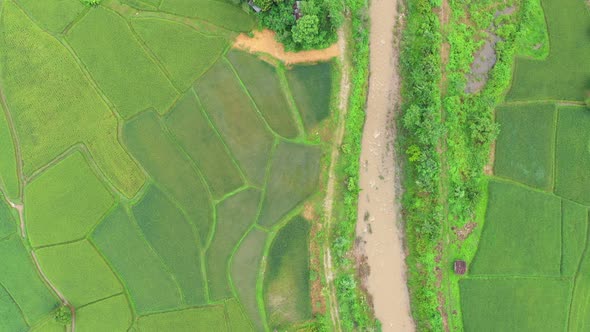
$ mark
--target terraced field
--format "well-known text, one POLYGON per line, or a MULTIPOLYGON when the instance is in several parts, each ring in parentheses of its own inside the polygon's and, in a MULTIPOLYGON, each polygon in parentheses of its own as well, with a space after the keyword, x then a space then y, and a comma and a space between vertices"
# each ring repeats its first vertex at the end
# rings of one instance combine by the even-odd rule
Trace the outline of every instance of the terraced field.
POLYGON ((331 62, 286 67, 276 60, 229 49, 236 34, 254 28, 254 17, 226 1, 150 0, 105 0, 97 7, 86 7, 77 0, 36 1, 30 0, 0 0, 0 272, 0 298, 0 331, 122 331, 254 331, 307 327, 314 324, 311 296, 310 229, 319 219, 306 211, 321 194, 328 146, 317 133, 331 125, 332 82, 335 65, 331 62), (60 317, 64 306, 73 317, 60 317))
POLYGON ((590 263, 589 219, 590 193, 590 112, 583 102, 588 93, 590 72, 590 44, 587 39, 590 28, 590 11, 585 1, 571 0, 542 0, 550 41, 550 53, 545 59, 517 58, 512 85, 504 104, 497 108, 496 115, 501 131, 496 144, 494 174, 490 179, 486 217, 477 253, 470 267, 469 275, 460 281, 462 313, 465 331, 588 331, 590 327, 590 280, 588 276, 590 263))

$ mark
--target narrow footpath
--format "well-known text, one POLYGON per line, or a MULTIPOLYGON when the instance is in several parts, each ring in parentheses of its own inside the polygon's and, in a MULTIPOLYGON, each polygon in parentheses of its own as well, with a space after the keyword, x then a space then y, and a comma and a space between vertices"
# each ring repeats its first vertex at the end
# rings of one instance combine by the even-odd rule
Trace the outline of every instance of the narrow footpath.
POLYGON ((400 82, 397 66, 398 50, 394 43, 394 27, 398 17, 396 0, 371 0, 370 5, 371 31, 370 44, 370 73, 366 119, 363 135, 360 165, 360 188, 357 229, 357 254, 364 268, 363 285, 371 296, 375 315, 381 321, 383 332, 402 332, 415 330, 410 311, 408 291, 405 274, 406 270, 399 202, 399 181, 396 169, 394 142, 395 134, 394 122, 396 105, 400 100, 399 94, 400 82))

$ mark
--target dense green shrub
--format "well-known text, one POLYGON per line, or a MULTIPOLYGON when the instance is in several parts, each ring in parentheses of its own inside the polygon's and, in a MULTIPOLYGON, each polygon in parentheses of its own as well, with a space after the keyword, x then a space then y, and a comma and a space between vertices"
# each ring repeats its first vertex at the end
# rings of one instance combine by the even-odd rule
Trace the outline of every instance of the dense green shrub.
POLYGON ((340 1, 334 0, 307 0, 301 2, 301 18, 296 20, 294 16, 294 8, 295 0, 283 0, 274 2, 271 0, 257 0, 256 4, 260 6, 263 11, 259 13, 261 26, 272 30, 276 32, 277 39, 284 44, 287 50, 296 50, 317 49, 326 48, 336 41, 337 37, 337 30, 341 25, 343 21, 343 9, 340 1))
POLYGON ((80 0, 82 3, 88 6, 98 6, 101 2, 103 0, 80 0))
POLYGON ((57 322, 64 325, 68 325, 71 323, 72 319, 72 313, 69 307, 64 305, 64 306, 59 307, 57 311, 56 312, 54 317, 57 322))
POLYGON ((400 62, 403 78, 402 95, 403 99, 400 140, 401 146, 406 152, 407 164, 404 168, 404 184, 406 192, 403 198, 403 207, 406 225, 406 237, 409 250, 407 261, 412 314, 418 331, 442 331, 442 319, 438 309, 436 273, 436 246, 440 239, 443 216, 440 190, 441 156, 438 150, 444 132, 441 120, 440 82, 441 78, 440 60, 441 38, 439 19, 433 10, 441 1, 414 0, 407 3, 407 25, 403 35, 400 62))

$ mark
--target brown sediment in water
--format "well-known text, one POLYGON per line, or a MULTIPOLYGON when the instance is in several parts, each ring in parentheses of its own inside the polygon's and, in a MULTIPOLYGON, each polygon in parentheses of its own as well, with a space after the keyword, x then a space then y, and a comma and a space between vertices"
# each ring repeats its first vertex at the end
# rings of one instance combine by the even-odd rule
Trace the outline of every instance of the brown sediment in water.
POLYGON ((372 0, 370 6, 371 27, 370 48, 370 75, 368 97, 362 143, 360 175, 360 184, 361 192, 359 196, 356 257, 361 257, 362 269, 367 275, 363 277, 363 286, 370 296, 376 317, 381 321, 383 332, 393 332, 414 331, 415 327, 411 316, 408 291, 406 281, 405 255, 399 202, 400 190, 394 143, 395 137, 395 106, 400 100, 400 82, 397 65, 399 44, 394 43, 394 27, 398 16, 397 1, 385 0, 372 0))
POLYGON ((252 53, 262 53, 270 55, 275 58, 280 60, 286 64, 291 64, 326 61, 336 57, 340 54, 340 50, 338 44, 336 43, 325 49, 321 50, 315 50, 295 52, 291 52, 285 51, 283 44, 276 41, 274 31, 266 30, 253 32, 253 38, 243 33, 237 36, 236 40, 234 41, 233 48, 243 50, 252 53))

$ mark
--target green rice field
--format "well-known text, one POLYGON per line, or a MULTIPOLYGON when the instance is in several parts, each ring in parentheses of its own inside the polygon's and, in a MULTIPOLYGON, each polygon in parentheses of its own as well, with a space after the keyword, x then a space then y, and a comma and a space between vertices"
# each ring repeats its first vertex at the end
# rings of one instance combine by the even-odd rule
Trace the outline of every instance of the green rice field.
POLYGON ((495 115, 501 129, 495 148, 494 174, 490 175, 484 224, 475 256, 469 264, 468 275, 459 278, 463 326, 465 331, 590 331, 590 243, 589 239, 590 179, 590 111, 581 101, 587 98, 590 70, 590 50, 588 40, 590 28, 590 10, 582 0, 541 0, 547 25, 550 47, 549 54, 545 59, 517 56, 512 84, 504 103, 496 109, 495 115))
POLYGON ((104 0, 95 6, 86 6, 79 0, 0 0, 0 332, 36 331, 41 332, 71 331, 73 325, 78 332, 115 331, 251 331, 292 330, 321 323, 312 309, 311 230, 321 221, 318 213, 308 213, 322 197, 330 143, 310 132, 333 126, 332 83, 338 69, 336 61, 287 67, 279 60, 230 48, 236 34, 254 29, 257 17, 228 1, 202 0, 104 0))

